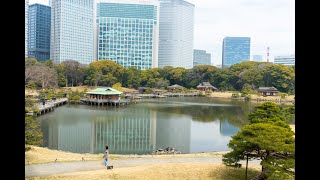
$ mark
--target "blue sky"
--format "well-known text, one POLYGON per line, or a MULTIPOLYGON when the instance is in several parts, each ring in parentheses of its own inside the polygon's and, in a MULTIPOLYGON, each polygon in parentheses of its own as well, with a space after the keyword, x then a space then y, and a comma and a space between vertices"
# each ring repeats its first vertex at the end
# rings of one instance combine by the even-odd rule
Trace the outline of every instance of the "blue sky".
MULTIPOLYGON (((194 49, 203 49, 212 54, 212 61, 214 65, 221 64, 222 46, 222 41, 225 36, 242 36, 251 37, 251 57, 256 54, 263 55, 264 59, 266 59, 266 50, 269 45, 270 49, 270 60, 273 61, 274 56, 295 54, 295 0, 186 0, 195 5, 194 45, 194 49)), ((30 4, 35 3, 48 4, 48 0, 29 0, 30 4)))

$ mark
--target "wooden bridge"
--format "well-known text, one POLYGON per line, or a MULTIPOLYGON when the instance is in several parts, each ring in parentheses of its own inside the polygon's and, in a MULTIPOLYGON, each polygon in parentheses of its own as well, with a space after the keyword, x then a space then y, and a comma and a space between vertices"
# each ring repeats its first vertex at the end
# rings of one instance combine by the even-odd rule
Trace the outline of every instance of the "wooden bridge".
POLYGON ((96 105, 100 106, 100 105, 104 106, 102 105, 120 106, 123 105, 121 106, 128 105, 130 101, 130 100, 125 99, 119 100, 103 99, 94 99, 84 98, 80 100, 81 102, 82 103, 83 103, 91 105, 96 105))
POLYGON ((53 111, 55 107, 60 106, 67 103, 68 99, 69 98, 60 98, 62 99, 53 100, 45 102, 45 105, 44 105, 41 103, 37 103, 37 108, 38 106, 39 111, 38 115, 44 114, 44 113, 53 111))

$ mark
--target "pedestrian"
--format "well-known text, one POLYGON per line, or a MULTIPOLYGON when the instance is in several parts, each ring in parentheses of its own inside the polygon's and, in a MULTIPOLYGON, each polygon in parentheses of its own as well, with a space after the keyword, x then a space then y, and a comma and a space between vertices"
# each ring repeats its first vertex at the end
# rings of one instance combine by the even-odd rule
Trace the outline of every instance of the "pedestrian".
POLYGON ((108 146, 105 146, 104 157, 103 155, 104 160, 104 164, 107 168, 108 166, 108 165, 109 161, 108 163, 109 159, 108 157, 109 155, 109 151, 108 146))

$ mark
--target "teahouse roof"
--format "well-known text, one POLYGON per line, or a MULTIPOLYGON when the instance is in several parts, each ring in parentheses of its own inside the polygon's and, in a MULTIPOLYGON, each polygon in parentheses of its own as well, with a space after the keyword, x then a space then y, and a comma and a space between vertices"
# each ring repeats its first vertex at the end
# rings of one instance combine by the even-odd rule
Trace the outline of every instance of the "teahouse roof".
POLYGON ((115 89, 108 87, 105 88, 98 88, 89 92, 86 92, 86 94, 90 94, 103 95, 119 95, 123 93, 115 89))
POLYGON ((204 87, 207 88, 211 88, 217 90, 217 88, 211 85, 210 82, 204 82, 200 83, 197 87, 198 88, 204 87))
POLYGON ((184 87, 177 84, 175 84, 173 85, 166 87, 172 89, 177 88, 182 88, 184 87))
POLYGON ((258 90, 260 92, 280 92, 274 87, 259 87, 258 90))

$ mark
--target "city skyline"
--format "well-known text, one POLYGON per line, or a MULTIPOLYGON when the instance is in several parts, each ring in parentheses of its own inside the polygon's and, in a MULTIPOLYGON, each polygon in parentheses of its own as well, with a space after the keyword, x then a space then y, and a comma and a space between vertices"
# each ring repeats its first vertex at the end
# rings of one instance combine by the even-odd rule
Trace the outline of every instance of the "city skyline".
MULTIPOLYGON (((265 1, 233 0, 217 1, 203 0, 199 1, 193 0, 185 0, 195 5, 194 36, 194 42, 193 49, 201 49, 205 50, 212 55, 212 59, 213 65, 217 65, 222 64, 222 48, 223 38, 229 36, 242 36, 251 37, 251 54, 259 54, 263 55, 263 59, 266 60, 266 51, 267 47, 270 47, 270 61, 273 62, 274 56, 276 56, 295 54, 295 2, 290 0, 273 0, 265 1)), ((48 5, 48 0, 29 0, 29 4, 36 3, 40 3, 48 5)))

